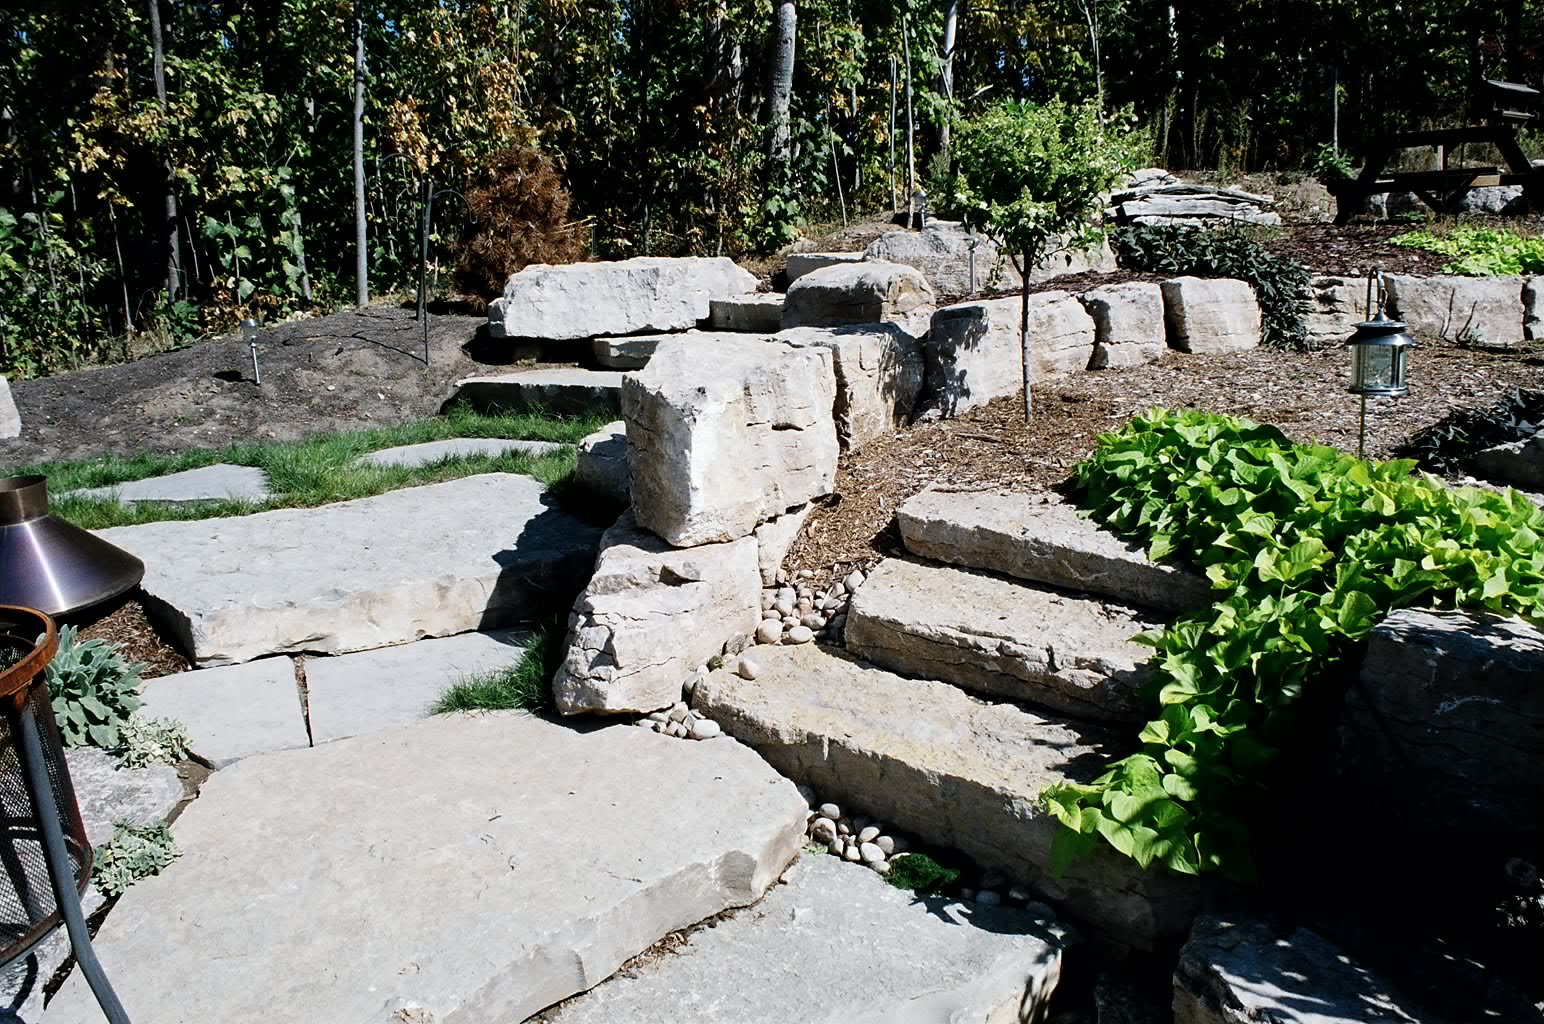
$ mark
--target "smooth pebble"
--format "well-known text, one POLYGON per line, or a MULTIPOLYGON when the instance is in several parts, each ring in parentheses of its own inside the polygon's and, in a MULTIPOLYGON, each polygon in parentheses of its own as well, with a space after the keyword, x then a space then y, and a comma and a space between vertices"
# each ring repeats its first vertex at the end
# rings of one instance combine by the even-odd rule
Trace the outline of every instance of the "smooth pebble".
POLYGON ((885 856, 884 852, 876 845, 870 842, 862 842, 859 847, 861 859, 866 863, 872 863, 884 860, 885 856))
POLYGON ((785 638, 788 643, 796 645, 810 643, 814 638, 814 633, 808 626, 796 625, 789 628, 785 638))
POLYGON ((738 661, 736 668, 736 674, 742 678, 748 680, 754 680, 759 672, 759 666, 749 658, 741 657, 738 661))
POLYGON ((840 806, 834 803, 823 803, 818 809, 819 814, 824 818, 830 819, 834 822, 842 817, 840 806))
POLYGON ((870 843, 880 836, 881 830, 876 826, 870 825, 861 829, 858 835, 859 841, 865 843, 870 843))

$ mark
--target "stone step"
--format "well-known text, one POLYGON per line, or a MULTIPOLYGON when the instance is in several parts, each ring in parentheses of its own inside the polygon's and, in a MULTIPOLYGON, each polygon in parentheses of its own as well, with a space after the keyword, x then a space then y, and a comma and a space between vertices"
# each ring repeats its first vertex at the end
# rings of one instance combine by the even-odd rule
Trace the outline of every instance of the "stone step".
POLYGON ((211 500, 239 500, 257 503, 265 501, 271 496, 268 474, 260 468, 222 463, 119 484, 60 492, 55 498, 83 498, 117 500, 126 504, 153 501, 179 502, 211 500))
POLYGON ((927 1022, 968 1024, 1039 1019, 1060 978, 1063 938, 1054 921, 1026 910, 982 907, 939 896, 919 896, 891 887, 872 871, 828 855, 806 855, 759 905, 690 935, 668 956, 649 960, 535 1019, 542 1024, 718 1024, 786 1024, 797 1021, 927 1022))
POLYGON ((101 536, 142 559, 148 568, 142 585, 150 607, 199 666, 236 663, 278 652, 346 653, 524 621, 569 603, 591 568, 600 530, 557 508, 538 481, 515 474, 483 474, 310 509, 285 509, 245 516, 182 522, 163 522, 101 531, 101 536))
POLYGON ((455 438, 444 440, 386 448, 367 453, 355 460, 356 464, 411 468, 427 465, 453 458, 482 456, 497 457, 515 451, 538 457, 559 452, 571 446, 553 442, 496 438, 455 438))
POLYGON ((591 370, 575 367, 559 367, 523 370, 507 374, 476 376, 460 379, 448 405, 464 402, 479 411, 520 411, 534 408, 561 415, 619 411, 622 373, 610 370, 591 370))
POLYGON ((786 274, 789 285, 801 277, 816 270, 841 264, 863 262, 866 257, 863 251, 845 251, 841 252, 809 252, 789 254, 786 260, 786 274))
POLYGON ((1134 862, 1102 850, 1058 877, 1049 870, 1051 844, 1058 825, 1037 802, 1042 788, 1059 781, 1091 782, 1126 737, 1089 723, 1057 721, 1008 704, 986 703, 947 683, 906 678, 814 645, 756 647, 754 682, 719 669, 700 682, 693 692, 693 705, 792 779, 810 785, 824 797, 851 806, 934 843, 953 848, 1038 890, 1065 916, 1085 925, 1109 947, 1148 950, 1184 934, 1200 903, 1197 883, 1157 868, 1144 874, 1134 862))
POLYGON ((722 331, 775 333, 780 330, 785 295, 774 293, 758 294, 711 300, 708 322, 709 329, 722 331))
POLYGON ((217 769, 255 755, 310 746, 304 710, 293 659, 286 657, 268 657, 242 664, 179 673, 150 680, 143 686, 144 713, 153 717, 175 719, 187 726, 191 751, 217 769))
POLYGON ((1075 591, 1101 594, 1126 603, 1177 613, 1211 603, 1208 580, 1173 563, 1153 563, 1139 546, 1126 542, 1079 514, 1077 508, 1053 496, 988 491, 974 492, 931 490, 920 493, 901 505, 896 518, 907 550, 924 558, 998 573, 1075 591))
MULTIPOLYGON (((763 896, 804 843, 805 800, 749 749, 726 740, 689 744, 625 725, 580 731, 522 713, 439 717, 383 733, 248 760, 213 775, 173 827, 182 857, 124 894, 97 934, 96 948, 122 1000, 137 1021, 248 1024, 280 1018, 293 1022, 518 1021, 593 985, 666 935, 763 896)), ((100 1010, 77 972, 48 1006, 48 1024, 99 1023, 100 1010)))
POLYGON ((908 675, 946 681, 981 695, 1025 702, 1079 717, 1140 721, 1151 711, 1139 692, 1153 677, 1147 664, 1150 651, 1130 638, 1162 624, 1158 618, 1133 608, 961 569, 887 558, 868 577, 851 602, 844 640, 849 651, 882 667, 908 675))

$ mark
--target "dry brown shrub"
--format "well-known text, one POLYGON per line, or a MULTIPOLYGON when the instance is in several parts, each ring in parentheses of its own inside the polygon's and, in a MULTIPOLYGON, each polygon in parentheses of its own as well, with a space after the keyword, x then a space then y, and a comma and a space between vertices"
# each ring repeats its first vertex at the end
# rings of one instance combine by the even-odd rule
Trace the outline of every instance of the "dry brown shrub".
POLYGON ((466 292, 490 298, 501 294, 509 276, 532 263, 558 264, 574 262, 584 255, 579 226, 569 220, 570 196, 563 187, 556 165, 533 146, 514 146, 492 153, 465 196, 469 225, 462 239, 451 248, 457 285, 466 292))

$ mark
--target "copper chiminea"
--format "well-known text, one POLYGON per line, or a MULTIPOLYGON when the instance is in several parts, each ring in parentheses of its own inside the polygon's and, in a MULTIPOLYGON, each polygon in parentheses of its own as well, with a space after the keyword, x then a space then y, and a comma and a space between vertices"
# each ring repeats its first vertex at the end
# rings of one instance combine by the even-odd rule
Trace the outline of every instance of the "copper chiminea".
POLYGON ((81 528, 49 515, 46 477, 37 475, 0 478, 0 604, 33 608, 57 616, 95 605, 129 591, 141 581, 146 567, 138 558, 81 528))

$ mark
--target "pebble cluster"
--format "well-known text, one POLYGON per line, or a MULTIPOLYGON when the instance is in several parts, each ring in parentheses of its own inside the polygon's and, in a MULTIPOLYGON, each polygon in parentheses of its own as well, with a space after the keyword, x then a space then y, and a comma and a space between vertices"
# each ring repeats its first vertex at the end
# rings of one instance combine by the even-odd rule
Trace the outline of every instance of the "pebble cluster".
POLYGON ((683 701, 664 711, 656 711, 634 723, 655 732, 683 739, 706 740, 721 736, 722 730, 718 723, 694 711, 683 701))
POLYGON ((818 639, 828 643, 839 643, 847 620, 847 610, 852 596, 867 578, 861 570, 854 570, 820 594, 809 584, 814 573, 804 568, 778 587, 763 589, 761 602, 763 617, 755 633, 755 643, 766 645, 811 643, 818 639))

